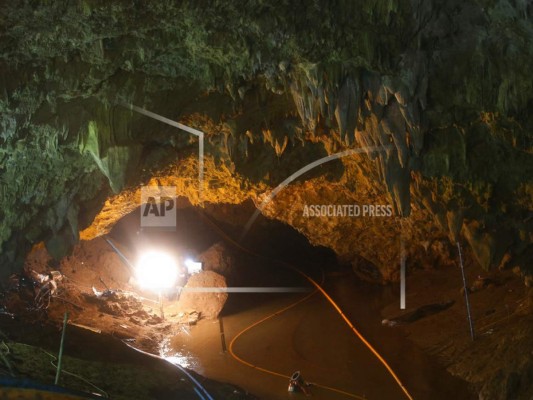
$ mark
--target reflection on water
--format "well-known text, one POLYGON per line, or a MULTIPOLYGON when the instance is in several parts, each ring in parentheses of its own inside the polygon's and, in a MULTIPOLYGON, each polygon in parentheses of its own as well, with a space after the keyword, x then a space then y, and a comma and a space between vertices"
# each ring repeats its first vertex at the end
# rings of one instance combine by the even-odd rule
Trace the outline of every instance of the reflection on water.
POLYGON ((179 353, 176 353, 176 354, 172 356, 168 356, 164 357, 166 360, 174 364, 177 364, 185 368, 192 368, 190 357, 183 355, 179 353))
POLYGON ((159 353, 161 357, 170 362, 178 365, 184 368, 191 369, 198 373, 202 373, 203 369, 198 358, 194 356, 189 352, 185 350, 185 346, 183 345, 179 348, 171 343, 171 340, 167 338, 161 344, 159 353))

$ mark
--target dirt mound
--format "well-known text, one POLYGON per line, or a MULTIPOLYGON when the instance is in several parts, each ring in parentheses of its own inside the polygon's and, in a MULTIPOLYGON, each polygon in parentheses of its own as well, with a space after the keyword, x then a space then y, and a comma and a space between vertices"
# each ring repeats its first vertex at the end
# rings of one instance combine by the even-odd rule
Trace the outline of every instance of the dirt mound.
MULTIPOLYGON (((60 263, 60 268, 63 273, 68 275, 72 279, 79 282, 84 285, 93 285, 100 288, 106 288, 104 284, 111 288, 122 287, 128 283, 132 273, 119 256, 103 238, 98 238, 88 241, 81 241, 78 245, 74 247, 72 254, 63 258, 60 263)), ((114 246, 119 246, 116 242, 114 246)), ((126 250, 120 249, 124 252, 126 250)))
POLYGON ((219 292, 215 289, 223 289, 227 288, 226 279, 221 275, 212 271, 204 271, 192 276, 185 286, 178 302, 178 308, 179 312, 189 312, 192 310, 198 312, 201 317, 209 319, 217 318, 223 307, 228 297, 227 292, 219 292), (208 289, 205 291, 196 291, 193 289, 208 289), (209 288, 214 288, 215 290, 209 291, 209 288))

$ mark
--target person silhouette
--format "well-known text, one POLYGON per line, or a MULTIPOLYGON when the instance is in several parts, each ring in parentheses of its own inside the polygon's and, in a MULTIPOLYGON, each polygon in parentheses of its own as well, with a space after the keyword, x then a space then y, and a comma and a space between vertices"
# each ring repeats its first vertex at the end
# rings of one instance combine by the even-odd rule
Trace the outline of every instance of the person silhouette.
POLYGON ((310 392, 308 388, 309 384, 304 380, 300 372, 301 371, 296 371, 291 376, 289 381, 288 392, 292 393, 295 392, 299 391, 303 392, 306 396, 310 396, 310 392))

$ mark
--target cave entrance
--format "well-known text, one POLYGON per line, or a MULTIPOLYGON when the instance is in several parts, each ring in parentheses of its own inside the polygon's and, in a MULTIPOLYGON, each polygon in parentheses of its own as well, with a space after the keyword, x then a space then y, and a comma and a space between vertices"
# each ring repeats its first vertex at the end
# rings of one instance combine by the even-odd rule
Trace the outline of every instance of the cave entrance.
POLYGON ((178 197, 176 201, 176 220, 175 229, 143 228, 141 222, 142 206, 118 221, 107 236, 107 240, 117 244, 117 253, 128 254, 123 258, 137 260, 149 249, 159 249, 177 260, 182 275, 172 291, 167 292, 166 299, 175 300, 188 291, 193 292, 190 297, 202 300, 196 301, 190 299, 183 305, 169 308, 180 313, 191 307, 196 315, 214 319, 221 311, 224 316, 281 294, 302 293, 310 290, 307 282, 276 259, 302 264, 304 270, 318 279, 323 268, 333 269, 339 268, 334 253, 328 249, 311 245, 306 238, 291 227, 280 222, 261 218, 244 246, 237 240, 243 221, 256 209, 251 201, 238 205, 207 205, 202 208, 192 206, 186 198, 178 197), (200 278, 188 273, 186 265, 195 262, 202 264, 204 276, 200 278), (227 301, 220 293, 229 293, 227 301), (218 274, 222 279, 214 278, 218 274))

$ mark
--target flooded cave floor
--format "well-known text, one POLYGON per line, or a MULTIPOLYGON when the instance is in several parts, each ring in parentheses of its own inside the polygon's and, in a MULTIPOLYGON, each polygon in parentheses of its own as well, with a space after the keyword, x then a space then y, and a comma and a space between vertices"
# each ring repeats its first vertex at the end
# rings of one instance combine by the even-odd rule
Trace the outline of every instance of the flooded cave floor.
MULTIPOLYGON (((533 354, 532 292, 509 270, 488 275, 472 265, 466 265, 467 279, 471 287, 482 273, 489 284, 481 286, 470 295, 476 340, 472 342, 469 336, 460 270, 451 268, 415 271, 407 276, 407 310, 399 310, 399 294, 396 286, 378 287, 359 282, 350 271, 326 266, 326 289, 358 329, 386 358, 416 399, 475 399, 483 392, 486 399, 508 398, 525 399, 533 398, 530 382, 526 380, 533 354), (415 321, 394 326, 382 325, 382 319, 394 320, 423 306, 453 300, 452 307, 415 321)), ((128 274, 114 254, 103 250, 105 245, 96 241, 81 244, 83 248, 60 265, 51 266, 43 249, 34 251, 28 259, 28 265, 40 272, 59 268, 67 278, 46 311, 28 310, 23 301, 17 305, 4 298, 8 311, 16 314, 15 320, 3 314, 0 324, 16 375, 47 383, 52 383, 55 372, 50 354, 57 354, 64 311, 69 311, 71 324, 67 329, 65 369, 84 378, 117 399, 142 399, 197 398, 191 385, 175 367, 166 362, 141 355, 120 341, 129 339, 136 347, 159 355, 165 339, 184 337, 182 326, 170 317, 164 321, 159 318, 159 309, 149 302, 141 305, 130 299, 120 303, 121 309, 107 309, 100 303, 89 300, 93 284, 99 292, 107 286, 129 291, 128 274)), ((265 386, 263 377, 251 379, 244 373, 235 375, 231 369, 215 370, 220 365, 207 363, 200 350, 196 349, 201 367, 190 366, 193 370, 212 379, 231 382, 227 385, 196 375, 218 399, 249 399, 248 391, 264 398, 275 398, 253 390, 265 386)), ((239 315, 239 303, 245 316, 250 322, 260 317, 261 300, 243 305, 241 300, 231 296, 222 316, 229 321, 239 315)), ((191 335, 198 338, 216 335, 213 321, 200 320, 197 326, 187 327, 191 335)), ((61 382, 70 389, 98 392, 95 388, 80 379, 64 374, 61 382)), ((222 357, 218 335, 212 347, 203 349, 216 357, 222 357)), ((280 381, 279 388, 268 388, 279 393, 279 398, 286 398, 286 384, 280 381)), ((321 330, 320 325, 311 323, 308 329, 321 330)), ((272 303, 283 305, 285 300, 280 298, 272 303)), ((4 374, 10 373, 6 367, 2 366, 4 374)), ((184 343, 173 343, 177 348, 184 343)), ((356 365, 359 371, 365 366, 356 365)), ((231 341, 231 331, 226 340, 231 341)))

